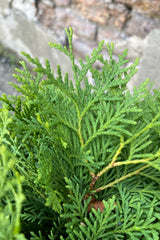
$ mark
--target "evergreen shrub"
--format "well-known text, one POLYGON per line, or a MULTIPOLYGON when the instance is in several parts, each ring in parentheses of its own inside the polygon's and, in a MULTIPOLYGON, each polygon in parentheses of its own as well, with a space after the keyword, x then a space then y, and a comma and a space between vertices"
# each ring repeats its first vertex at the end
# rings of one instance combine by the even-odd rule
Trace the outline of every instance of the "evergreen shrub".
POLYGON ((72 45, 72 38, 73 32, 70 27, 66 32, 69 44, 69 48, 56 43, 49 43, 50 46, 66 54, 70 59, 74 76, 74 82, 69 77, 67 72, 63 78, 61 71, 61 66, 57 66, 57 74, 52 70, 49 61, 43 67, 37 58, 32 58, 29 54, 23 53, 29 62, 35 65, 34 74, 28 69, 24 61, 20 61, 24 70, 17 69, 16 78, 19 84, 12 84, 20 94, 16 96, 8 96, 4 95, 0 98, 3 105, 0 110, 0 240, 20 240, 29 239, 33 240, 78 239, 100 240, 105 239, 114 240, 129 239, 138 240, 142 239, 153 240, 160 240, 160 95, 159 90, 152 91, 148 87, 148 80, 133 89, 133 94, 127 90, 127 83, 137 71, 138 59, 129 67, 125 67, 127 53, 126 49, 118 58, 118 62, 113 59, 114 44, 106 44, 110 60, 105 59, 101 53, 104 47, 104 41, 100 42, 97 48, 93 50, 91 57, 87 56, 85 62, 79 59, 79 66, 75 62, 72 45), (90 70, 95 84, 89 84, 87 74, 90 70), (103 67, 99 70, 93 66, 96 61, 100 62, 103 67))

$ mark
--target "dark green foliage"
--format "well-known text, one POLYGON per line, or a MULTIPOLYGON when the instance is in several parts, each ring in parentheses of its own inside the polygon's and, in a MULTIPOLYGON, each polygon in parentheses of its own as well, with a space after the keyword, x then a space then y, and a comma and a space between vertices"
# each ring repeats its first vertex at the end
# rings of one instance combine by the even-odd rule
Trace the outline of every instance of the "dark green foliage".
MULTIPOLYGON (((2 96, 1 100, 4 104, 0 113, 0 141, 1 149, 7 149, 1 155, 2 163, 4 158, 14 158, 14 169, 5 175, 10 186, 9 190, 2 189, 3 194, 6 193, 6 197, 0 198, 0 213, 3 218, 8 205, 10 206, 10 217, 9 222, 4 222, 4 229, 0 228, 0 240, 7 224, 11 226, 6 232, 6 239, 29 239, 33 240, 78 239, 84 240, 89 239, 95 240, 106 239, 112 240, 131 239, 136 240, 151 239, 158 240, 160 236, 160 148, 160 108, 159 101, 160 97, 159 90, 155 90, 153 95, 148 86, 148 79, 139 88, 135 87, 132 95, 127 89, 128 82, 137 70, 138 58, 131 67, 125 68, 127 51, 124 51, 117 62, 113 58, 114 44, 106 45, 109 55, 109 60, 104 59, 101 53, 104 44, 103 40, 88 58, 87 56, 85 62, 79 60, 79 66, 75 63, 72 46, 72 29, 66 30, 69 42, 69 50, 55 43, 49 43, 50 46, 59 50, 68 56, 72 64, 74 80, 69 79, 68 73, 62 77, 60 65, 57 69, 57 74, 52 70, 48 59, 43 67, 37 58, 32 58, 29 54, 23 53, 27 60, 36 66, 34 74, 29 71, 25 63, 21 62, 24 70, 17 69, 16 79, 20 84, 16 85, 11 83, 20 94, 19 96, 2 96), (26 199, 22 202, 23 198, 17 201, 13 192, 21 194, 21 185, 26 199), (104 208, 94 209, 90 203, 94 200, 104 208), (89 84, 87 74, 89 70, 94 80, 94 85, 89 84), (97 60, 102 64, 102 69, 98 70, 93 66, 97 60), (15 226, 18 220, 18 230, 15 236, 10 235, 15 226), (23 182, 19 181, 19 175, 24 177, 23 182), (19 218, 21 218, 21 231, 19 224, 19 218), (14 178, 15 184, 11 184, 14 178)), ((2 171, 8 171, 6 165, 1 164, 2 171)))

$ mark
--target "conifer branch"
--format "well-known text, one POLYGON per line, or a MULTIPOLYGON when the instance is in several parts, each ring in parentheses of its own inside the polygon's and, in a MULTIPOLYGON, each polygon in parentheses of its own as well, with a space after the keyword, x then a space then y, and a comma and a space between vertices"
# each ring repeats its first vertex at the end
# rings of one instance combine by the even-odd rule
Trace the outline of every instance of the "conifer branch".
POLYGON ((100 171, 97 175, 98 179, 100 177, 111 168, 113 168, 115 165, 115 161, 116 163, 117 158, 121 152, 122 148, 125 146, 124 141, 122 136, 121 138, 120 145, 110 164, 100 171))
MULTIPOLYGON (((78 132, 77 130, 79 138, 80 142, 80 144, 83 151, 84 149, 84 145, 85 147, 84 142, 82 134, 82 124, 81 126, 82 122, 82 117, 78 108, 77 107, 78 121, 78 132)), ((94 177, 95 175, 95 173, 89 169, 89 170, 91 177, 94 177)), ((85 163, 89 162, 87 160, 87 159, 85 159, 85 163)))
POLYGON ((114 163, 113 167, 122 166, 122 165, 137 164, 146 163, 146 164, 150 161, 156 158, 160 156, 160 152, 159 155, 159 156, 158 155, 154 155, 151 157, 144 159, 140 159, 136 160, 128 161, 127 160, 123 162, 122 160, 122 162, 118 162, 114 163))
POLYGON ((118 156, 121 152, 121 151, 125 145, 126 141, 125 143, 122 136, 121 138, 120 145, 113 158, 110 164, 103 169, 97 174, 92 177, 92 181, 90 185, 90 189, 97 192, 97 190, 94 190, 94 187, 96 182, 99 178, 100 177, 110 169, 119 166, 133 164, 142 164, 146 163, 146 165, 144 167, 140 168, 135 171, 124 176, 123 176, 117 180, 116 180, 111 183, 106 185, 99 188, 98 187, 98 191, 100 191, 112 186, 120 181, 122 181, 127 178, 132 176, 133 175, 134 175, 148 167, 150 167, 150 165, 147 165, 147 161, 148 162, 155 159, 160 157, 160 153, 159 149, 158 152, 154 155, 145 159, 139 159, 128 161, 116 162, 118 156))
POLYGON ((72 43, 73 31, 71 27, 69 29, 65 28, 65 31, 67 35, 69 44, 69 48, 70 52, 69 57, 71 61, 72 65, 72 69, 74 74, 75 82, 77 85, 78 81, 77 66, 76 66, 73 53, 73 47, 72 43))
POLYGON ((117 179, 114 181, 104 186, 100 187, 99 188, 94 190, 96 192, 98 192, 111 187, 116 184, 124 180, 133 176, 134 175, 140 174, 138 173, 141 171, 142 171, 147 168, 151 166, 148 165, 146 165, 138 169, 137 170, 130 173, 126 175, 121 177, 118 179, 117 179))
POLYGON ((145 132, 154 126, 154 124, 160 117, 160 113, 158 114, 157 114, 155 118, 147 125, 146 125, 142 130, 135 134, 124 143, 126 145, 133 141, 135 139, 143 133, 145 132))

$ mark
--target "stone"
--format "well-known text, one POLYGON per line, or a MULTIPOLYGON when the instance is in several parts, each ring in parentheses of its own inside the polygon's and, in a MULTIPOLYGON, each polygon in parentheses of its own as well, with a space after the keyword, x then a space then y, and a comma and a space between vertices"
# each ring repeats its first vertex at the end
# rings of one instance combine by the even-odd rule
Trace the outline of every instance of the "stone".
POLYGON ((146 38, 143 54, 143 55, 140 60, 139 69, 138 73, 137 74, 137 78, 136 85, 138 85, 142 82, 146 80, 148 78, 152 81, 156 82, 155 83, 154 87, 159 89, 160 85, 160 43, 160 30, 158 29, 154 29, 156 30, 151 31, 149 35, 146 38))
POLYGON ((98 42, 99 42, 103 40, 107 40, 105 41, 111 40, 113 41, 117 39, 120 39, 121 32, 115 28, 112 27, 114 26, 107 26, 105 27, 100 27, 98 28, 97 37, 98 42))
POLYGON ((95 40, 96 39, 96 35, 97 31, 96 24, 87 20, 88 19, 84 19, 80 16, 76 15, 71 15, 69 19, 68 17, 68 28, 69 26, 73 28, 74 33, 82 39, 93 40, 95 40))
POLYGON ((71 0, 54 0, 54 1, 57 7, 58 6, 69 6, 71 4, 71 0))
POLYGON ((53 23, 53 28, 54 30, 59 29, 57 28, 64 29, 66 27, 68 27, 69 23, 69 18, 71 17, 72 19, 73 13, 71 10, 72 9, 67 8, 63 9, 65 8, 61 8, 57 7, 55 10, 55 14, 54 12, 55 18, 55 23, 53 23))
POLYGON ((132 11, 130 20, 127 23, 125 27, 125 32, 129 35, 136 35, 142 38, 143 38, 152 30, 156 28, 159 28, 160 30, 160 21, 152 19, 146 16, 144 16, 134 11, 132 11))
POLYGON ((31 20, 34 20, 38 19, 36 17, 36 10, 37 12, 35 5, 35 1, 33 0, 21 1, 17 0, 13 0, 11 6, 12 10, 13 8, 25 14, 27 18, 31 20))
POLYGON ((81 12, 87 19, 100 24, 102 25, 106 25, 107 20, 109 19, 109 13, 107 9, 108 3, 107 2, 103 2, 100 0, 73 0, 73 4, 74 3, 77 5, 81 12))
POLYGON ((128 54, 127 58, 131 59, 130 60, 130 61, 134 61, 138 56, 140 59, 143 53, 145 40, 146 39, 141 39, 141 38, 136 36, 132 36, 129 38, 124 40, 120 39, 114 41, 114 54, 117 55, 122 54, 122 52, 126 49, 128 49, 128 54))
POLYGON ((52 8, 47 7, 43 5, 41 8, 43 11, 42 15, 40 18, 40 22, 47 28, 54 31, 59 38, 61 38, 60 34, 63 34, 65 28, 68 27, 72 27, 74 32, 75 37, 80 37, 81 39, 94 40, 95 40, 97 31, 96 24, 84 18, 79 14, 77 10, 72 11, 72 9, 68 8, 62 8, 58 7, 54 9, 52 8))
POLYGON ((94 45, 90 43, 91 44, 85 44, 87 43, 83 41, 78 39, 73 39, 73 49, 75 53, 77 60, 78 58, 85 59, 86 55, 90 56, 93 51, 93 47, 94 48, 98 47, 94 45))
POLYGON ((4 17, 8 15, 9 15, 10 11, 10 5, 8 1, 0 0, 0 15, 4 16, 4 17))
POLYGON ((141 13, 145 14, 144 13, 151 17, 155 17, 160 16, 160 1, 158 0, 115 0, 115 2, 120 3, 122 3, 129 7, 128 8, 134 9, 138 12, 141 13))
MULTIPOLYGON (((38 4, 39 5, 41 3, 45 4, 47 6, 54 8, 55 6, 54 0, 42 0, 42 1, 38 0, 39 1, 38 4)), ((34 0, 36 1, 38 1, 36 0, 34 0)))
POLYGON ((1 25, 0 32, 0 41, 4 47, 10 49, 15 52, 18 56, 22 57, 20 54, 21 51, 29 53, 31 56, 36 57, 40 60, 43 65, 46 59, 50 60, 51 66, 55 71, 57 69, 57 65, 62 65, 62 74, 68 72, 70 77, 72 77, 71 65, 67 56, 57 50, 52 48, 48 46, 48 42, 57 42, 57 39, 50 33, 41 29, 38 25, 33 22, 28 20, 24 15, 17 11, 12 10, 12 14, 11 14, 6 18, 0 20, 1 25))
POLYGON ((52 30, 53 23, 55 19, 55 9, 45 4, 40 2, 39 5, 39 9, 38 14, 39 22, 46 28, 50 28, 52 30))
POLYGON ((110 17, 107 23, 108 26, 112 25, 118 29, 121 30, 123 29, 129 17, 129 13, 128 9, 125 5, 121 4, 113 3, 114 4, 110 4, 108 5, 108 9, 110 16, 110 17))
POLYGON ((97 28, 96 30, 96 24, 95 24, 84 18, 75 10, 76 11, 72 11, 72 10, 68 8, 66 9, 60 8, 56 8, 55 15, 56 16, 55 20, 56 24, 55 23, 53 27, 56 31, 59 29, 64 30, 65 27, 72 27, 74 32, 74 36, 77 38, 78 37, 82 39, 93 40, 95 40, 97 28))

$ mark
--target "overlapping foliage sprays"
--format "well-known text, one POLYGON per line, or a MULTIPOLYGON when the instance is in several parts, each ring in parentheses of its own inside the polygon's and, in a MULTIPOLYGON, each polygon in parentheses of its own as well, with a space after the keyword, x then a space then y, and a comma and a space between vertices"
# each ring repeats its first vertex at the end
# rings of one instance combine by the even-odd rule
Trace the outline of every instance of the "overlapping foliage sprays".
POLYGON ((103 239, 132 239, 136 240, 143 239, 151 239, 158 240, 160 236, 160 147, 160 97, 159 90, 155 90, 153 94, 148 87, 148 79, 138 87, 134 87, 132 95, 127 89, 127 84, 131 78, 137 71, 138 59, 130 66, 126 68, 127 58, 127 49, 115 61, 113 56, 114 44, 104 44, 103 40, 90 56, 86 56, 85 61, 79 60, 78 65, 74 58, 72 42, 73 31, 70 27, 66 32, 69 44, 69 48, 56 43, 49 43, 50 46, 64 53, 71 61, 74 79, 70 79, 67 72, 64 77, 61 72, 62 66, 57 66, 57 73, 53 71, 47 59, 44 67, 37 58, 32 58, 29 54, 23 53, 29 62, 36 66, 32 73, 25 62, 21 61, 24 70, 17 69, 17 74, 14 75, 19 83, 15 84, 11 83, 20 94, 16 96, 2 96, 1 100, 4 104, 0 111, 1 151, 1 168, 6 176, 0 178, 0 183, 3 187, 0 199, 0 219, 6 217, 6 208, 8 212, 8 220, 3 222, 3 228, 0 227, 0 239, 41 239, 90 239, 94 240, 103 239), (101 52, 106 47, 110 59, 105 59, 101 52), (87 75, 89 70, 95 83, 90 85, 87 75), (98 60, 103 67, 99 70, 94 65, 98 60), (11 170, 5 162, 14 166, 11 170), (7 178, 6 185, 2 182, 7 178))

